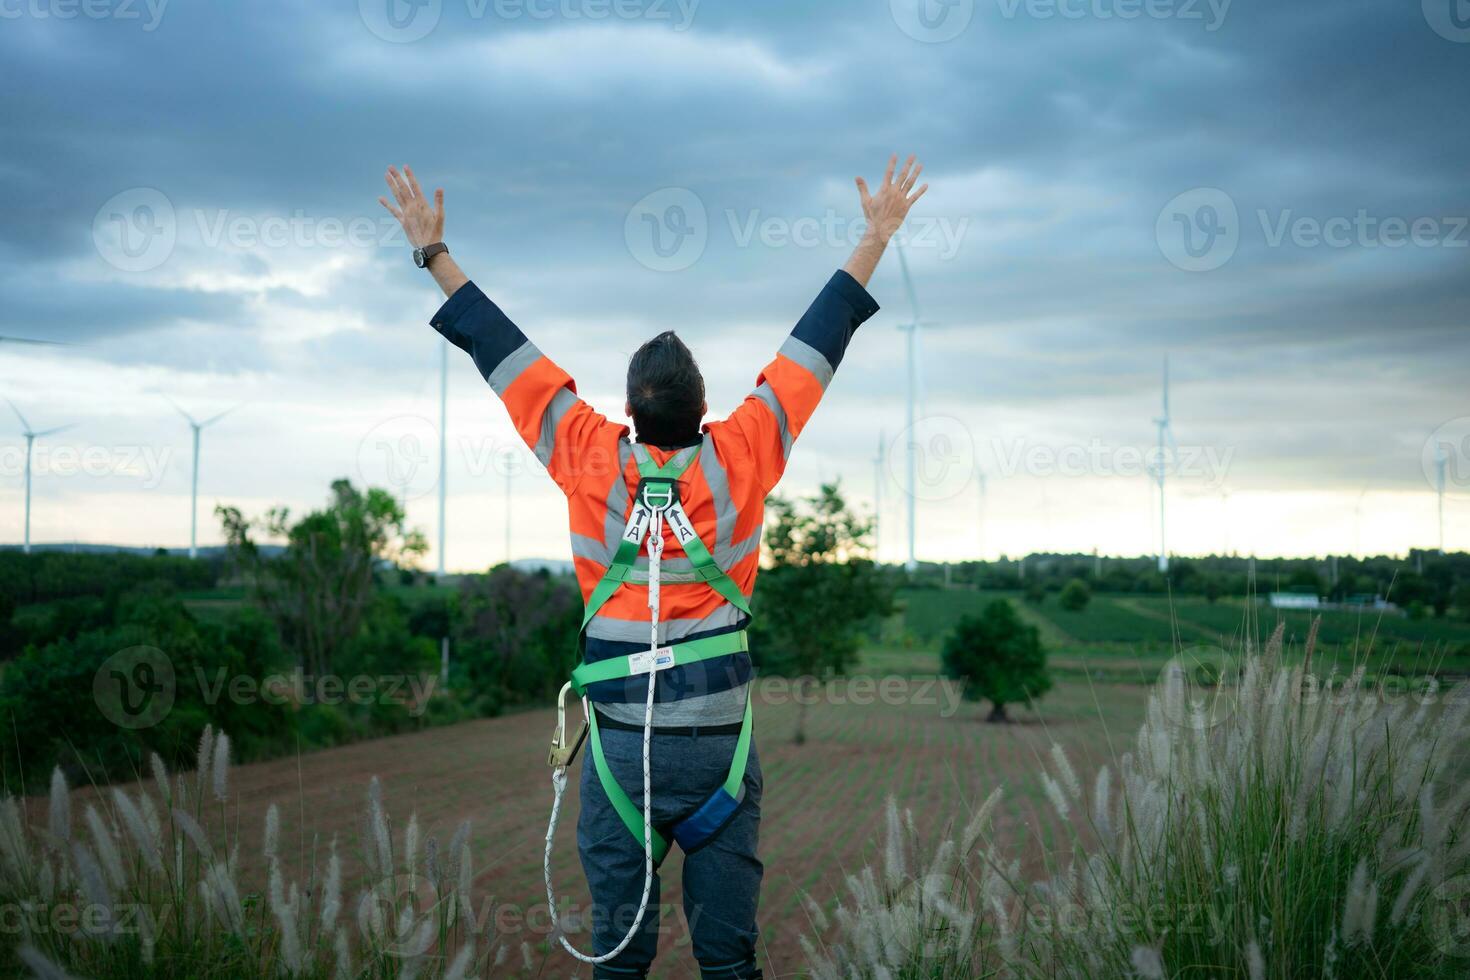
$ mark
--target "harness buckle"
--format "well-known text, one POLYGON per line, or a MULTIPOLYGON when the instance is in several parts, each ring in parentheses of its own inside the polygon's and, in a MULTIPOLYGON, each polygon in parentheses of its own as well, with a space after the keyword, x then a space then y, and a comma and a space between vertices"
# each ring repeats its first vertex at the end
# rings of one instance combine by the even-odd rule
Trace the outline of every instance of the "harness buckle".
POLYGON ((652 512, 662 512, 673 506, 678 499, 678 485, 675 479, 663 477, 643 477, 639 485, 637 496, 639 501, 652 512))
POLYGON ((587 735, 588 727, 585 703, 583 723, 576 739, 571 745, 567 744, 565 734, 566 712, 566 700, 572 689, 572 685, 569 681, 563 687, 557 698, 557 725, 552 737, 547 764, 555 769, 565 769, 571 764, 587 735))

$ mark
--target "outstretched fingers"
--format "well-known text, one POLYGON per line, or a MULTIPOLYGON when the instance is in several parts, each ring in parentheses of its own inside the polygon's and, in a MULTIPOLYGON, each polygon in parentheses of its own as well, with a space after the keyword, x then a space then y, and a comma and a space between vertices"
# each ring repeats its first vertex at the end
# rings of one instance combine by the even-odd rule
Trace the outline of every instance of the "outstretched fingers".
POLYGON ((919 187, 917 191, 911 196, 906 198, 908 206, 911 206, 926 192, 929 187, 928 182, 919 187))
POLYGON ((863 177, 859 176, 855 178, 857 187, 859 191, 861 204, 865 212, 868 208, 871 201, 871 195, 867 184, 863 177))
MULTIPOLYGON (((908 173, 906 167, 907 178, 901 182, 901 188, 906 195, 912 190, 916 183, 919 175, 922 172, 923 166, 921 162, 908 173)), ((911 163, 914 158, 910 157, 911 163)))
POLYGON ((901 188, 905 187, 909 178, 909 173, 915 161, 915 155, 910 154, 905 163, 902 170, 899 175, 896 182, 901 188))
POLYGON ((423 198, 423 192, 417 179, 411 168, 406 163, 403 169, 408 182, 409 187, 413 196, 423 198))
POLYGON ((894 173, 898 158, 896 153, 891 156, 886 169, 883 183, 885 187, 892 183, 894 173))
POLYGON ((378 199, 379 203, 397 220, 402 222, 403 217, 402 212, 391 204, 386 197, 380 196, 378 199))
POLYGON ((403 178, 394 167, 390 166, 385 175, 385 179, 392 193, 400 208, 405 207, 411 198, 412 194, 403 178))

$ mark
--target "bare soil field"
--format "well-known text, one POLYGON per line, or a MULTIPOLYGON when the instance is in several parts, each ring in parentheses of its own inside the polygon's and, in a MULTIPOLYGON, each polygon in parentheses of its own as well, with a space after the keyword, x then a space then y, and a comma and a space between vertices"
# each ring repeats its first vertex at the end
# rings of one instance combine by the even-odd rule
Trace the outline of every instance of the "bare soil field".
MULTIPOLYGON (((1082 772, 1128 749, 1143 712, 1146 687, 1061 681, 1036 712, 1018 709, 1012 724, 985 724, 986 706, 955 702, 934 680, 888 677, 880 689, 871 682, 833 682, 808 709, 806 745, 792 744, 798 706, 769 685, 761 693, 756 712, 757 742, 765 777, 761 855, 767 869, 760 907, 766 976, 794 976, 802 969, 797 937, 810 928, 798 896, 803 889, 830 910, 842 890, 844 874, 881 859, 884 798, 891 794, 935 840, 963 824, 971 808, 997 785, 1004 785, 1007 798, 997 819, 997 833, 1020 844, 1030 841, 1028 863, 1033 866, 1053 834, 1037 773, 1053 739, 1067 747, 1082 772)), ((511 949, 506 975, 520 969, 522 943, 529 943, 533 976, 589 976, 589 971, 550 945, 540 862, 552 791, 545 759, 555 712, 536 710, 246 766, 234 770, 228 820, 241 829, 241 866, 256 866, 266 807, 276 801, 282 808, 282 848, 304 866, 335 836, 354 869, 361 846, 367 784, 374 774, 381 780, 397 848, 411 812, 416 811, 424 839, 435 836, 444 847, 460 821, 470 818, 478 919, 511 949)), ((656 977, 696 977, 681 902, 680 857, 676 850, 664 865, 661 916, 663 937, 656 977)), ((572 778, 559 829, 553 880, 574 909, 588 902, 575 846, 576 782, 572 778)))

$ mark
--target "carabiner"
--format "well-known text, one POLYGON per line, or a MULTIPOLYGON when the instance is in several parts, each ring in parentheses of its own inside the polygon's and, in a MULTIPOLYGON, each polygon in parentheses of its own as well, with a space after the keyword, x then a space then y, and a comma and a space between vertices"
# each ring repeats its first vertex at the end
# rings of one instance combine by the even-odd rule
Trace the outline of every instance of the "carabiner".
POLYGON ((552 738, 547 764, 553 768, 564 769, 571 764, 586 737, 588 729, 586 714, 587 708, 584 701, 583 706, 584 716, 581 728, 575 741, 568 747, 565 736, 566 712, 566 699, 573 685, 569 682, 562 687, 557 699, 557 725, 552 738))

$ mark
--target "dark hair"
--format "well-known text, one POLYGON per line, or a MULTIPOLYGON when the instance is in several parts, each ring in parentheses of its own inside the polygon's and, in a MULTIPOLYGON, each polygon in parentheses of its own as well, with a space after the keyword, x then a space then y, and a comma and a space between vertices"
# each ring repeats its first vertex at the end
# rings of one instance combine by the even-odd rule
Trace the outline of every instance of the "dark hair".
POLYGON ((698 438, 704 409, 705 393, 703 378, 689 348, 671 331, 665 331, 642 345, 630 358, 627 377, 627 397, 639 441, 659 446, 687 445, 698 438))

